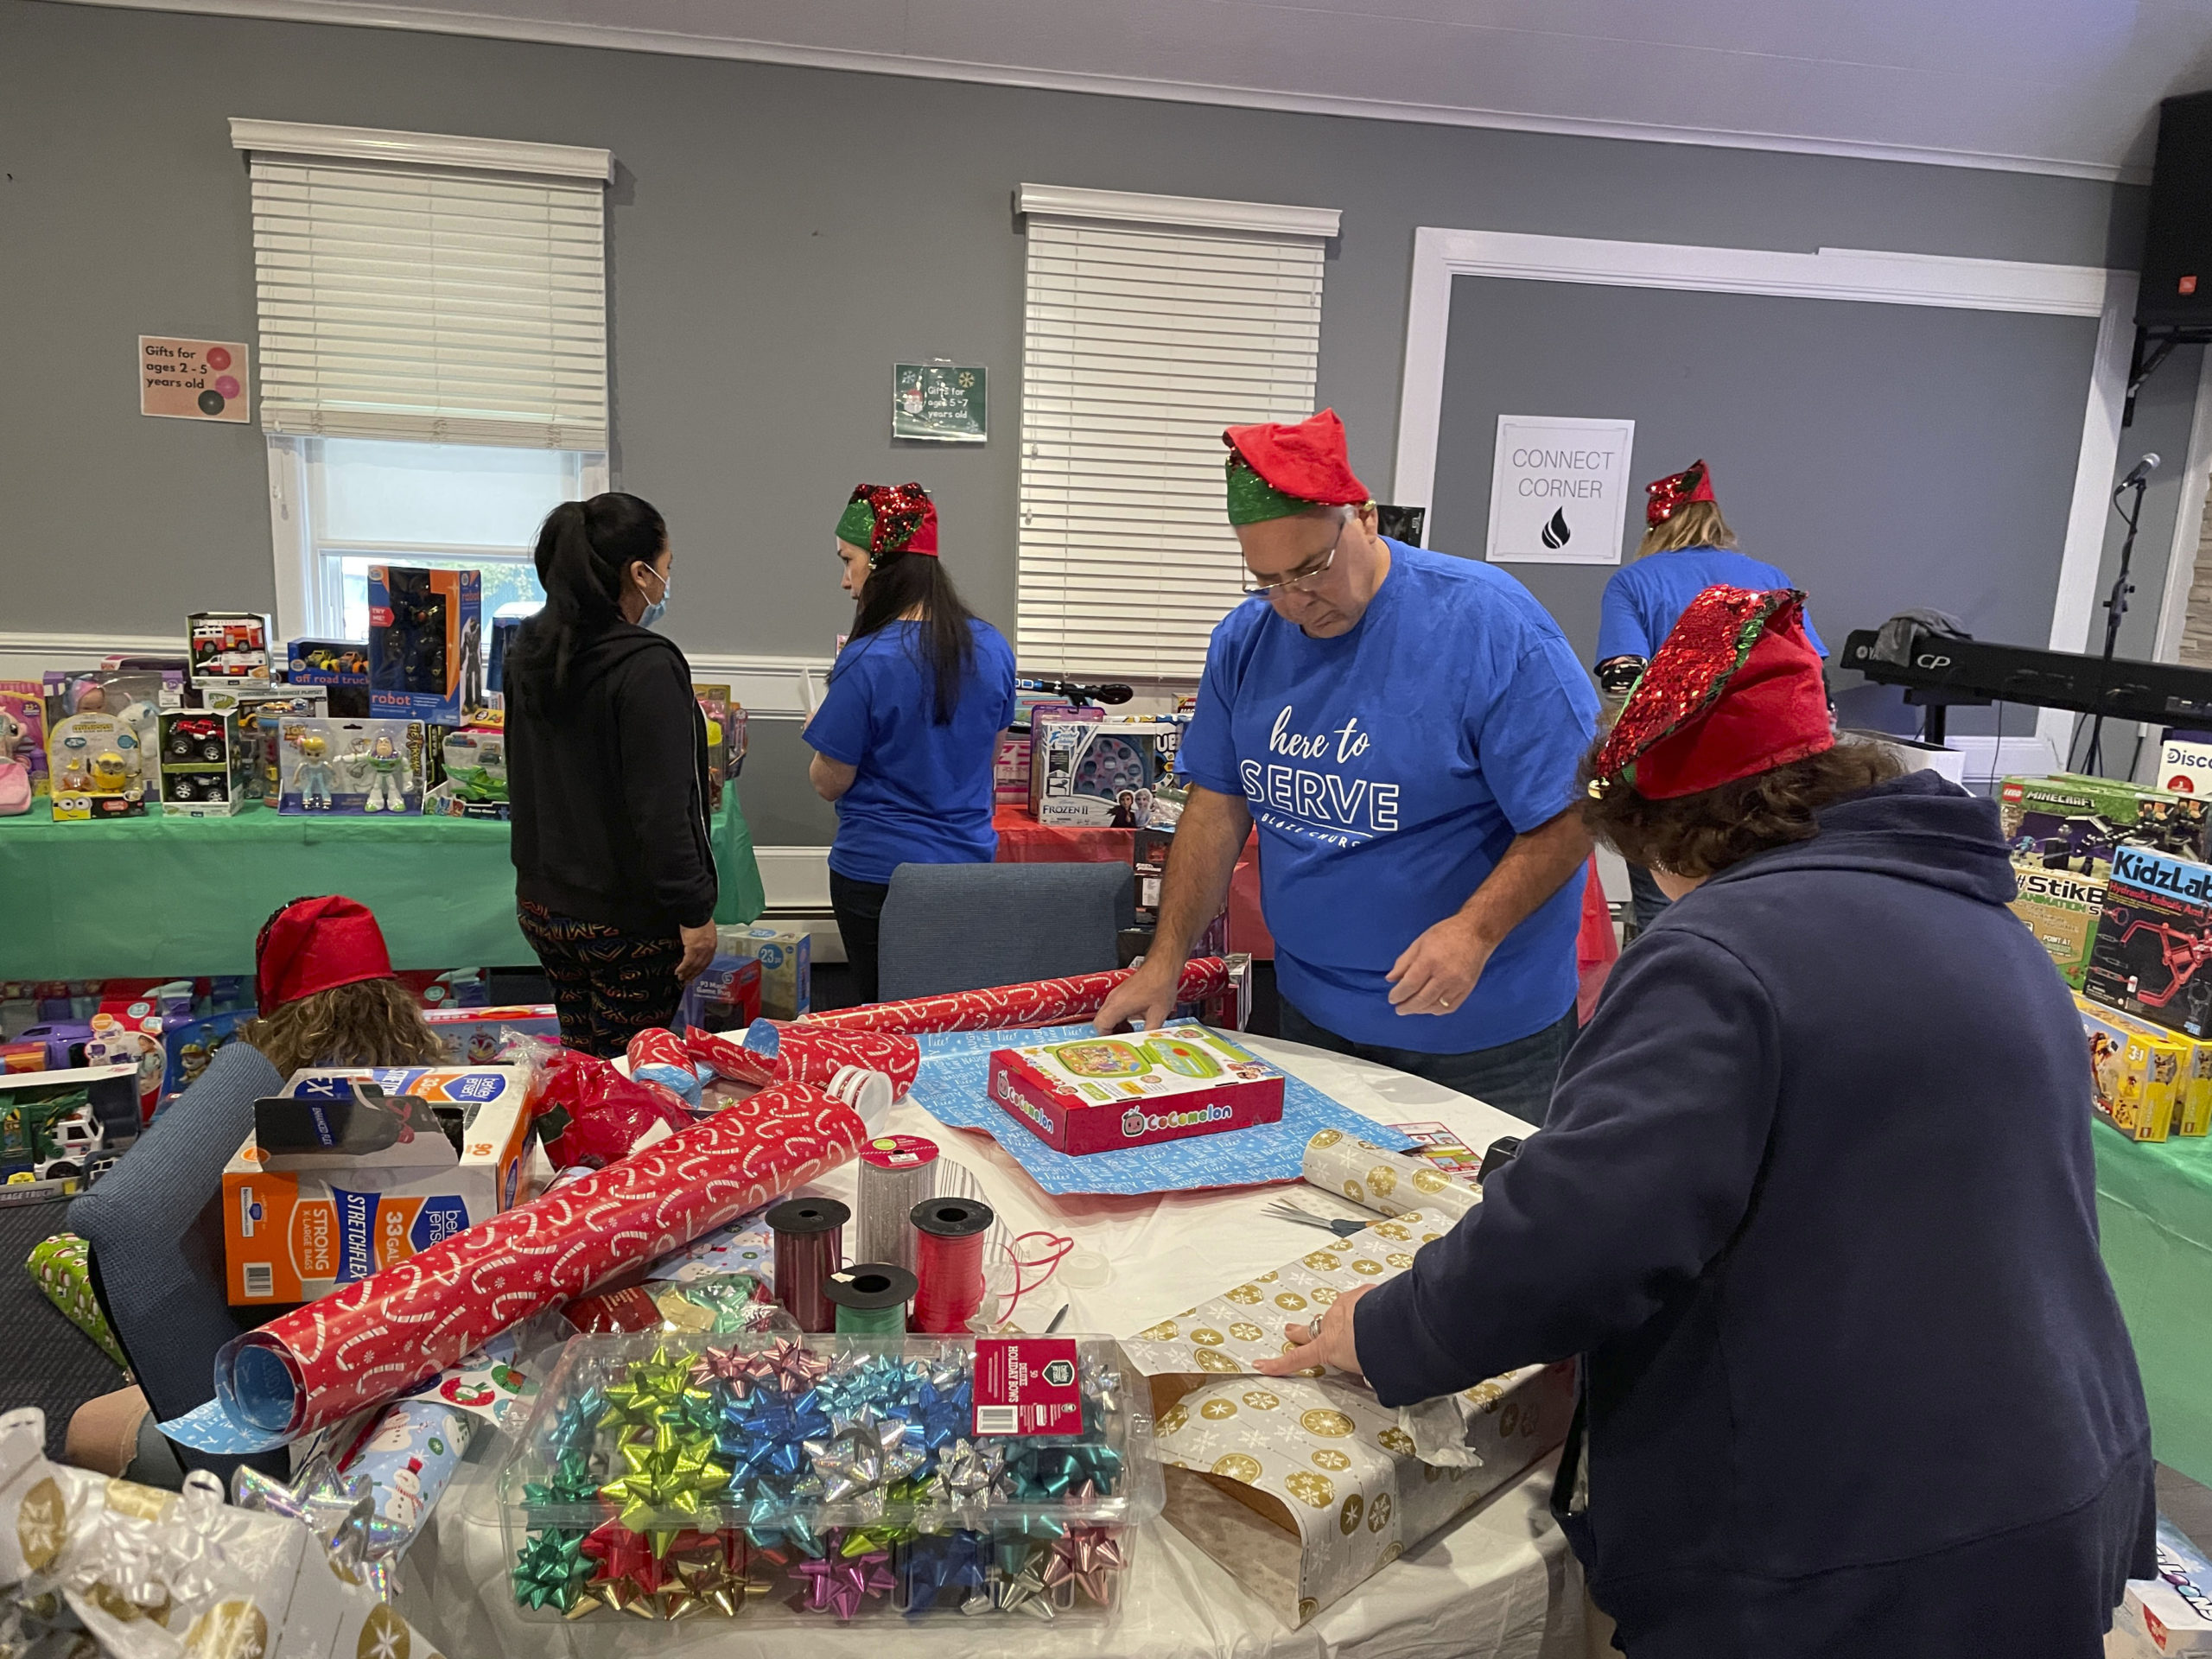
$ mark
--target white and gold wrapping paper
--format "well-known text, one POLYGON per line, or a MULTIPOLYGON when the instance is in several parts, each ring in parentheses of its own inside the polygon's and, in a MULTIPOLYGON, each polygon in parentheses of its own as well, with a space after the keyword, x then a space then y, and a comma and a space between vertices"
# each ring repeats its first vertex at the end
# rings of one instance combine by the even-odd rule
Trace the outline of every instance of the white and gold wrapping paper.
POLYGON ((1411 1154, 1387 1149, 1332 1128, 1324 1128, 1308 1141, 1301 1164, 1305 1181, 1389 1217, 1416 1210, 1442 1221, 1447 1229, 1482 1201, 1478 1189, 1411 1154))

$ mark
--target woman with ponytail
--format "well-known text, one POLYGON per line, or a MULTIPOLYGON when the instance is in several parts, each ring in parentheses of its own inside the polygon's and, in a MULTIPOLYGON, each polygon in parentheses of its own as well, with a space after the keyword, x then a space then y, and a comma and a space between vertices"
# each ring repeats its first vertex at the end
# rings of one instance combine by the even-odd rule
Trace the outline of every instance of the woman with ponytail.
POLYGON ((831 900, 861 1001, 877 1000, 878 922, 893 871, 900 863, 988 862, 995 856, 993 772, 998 739, 1014 718, 1015 662, 1003 635, 966 607, 938 559, 937 509, 919 483, 894 486, 861 485, 853 492, 836 531, 843 590, 856 599, 855 621, 804 739, 815 752, 809 775, 818 794, 836 804, 841 823, 829 856, 831 900))
POLYGON ((682 985, 713 958, 717 882, 708 824, 706 734, 684 657, 673 642, 651 631, 664 612, 672 588, 671 555, 662 516, 641 498, 615 492, 556 507, 541 527, 534 560, 548 602, 520 630, 505 659, 506 737, 519 923, 552 983, 564 1044, 599 1056, 620 1054, 636 1031, 668 1023, 675 1014, 682 985))

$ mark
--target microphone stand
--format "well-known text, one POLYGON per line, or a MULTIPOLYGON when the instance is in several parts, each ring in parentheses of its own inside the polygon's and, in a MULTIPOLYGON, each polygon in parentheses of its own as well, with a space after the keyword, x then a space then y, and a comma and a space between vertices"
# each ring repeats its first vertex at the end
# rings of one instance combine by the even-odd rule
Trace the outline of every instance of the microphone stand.
MULTIPOLYGON (((2127 606, 2127 597, 2135 590, 2130 576, 2133 554, 2148 476, 2147 473, 2114 489, 2113 498, 2116 509, 2120 511, 2126 528, 2115 581, 2105 603, 2107 617, 2099 683, 2100 702, 2109 680, 2109 670, 2115 655, 2118 636, 2127 606), (2131 487, 2133 492, 2133 512, 2118 506, 2121 495, 2131 487)), ((2104 715, 2101 711, 2094 718, 2084 770, 2093 776, 2101 765, 2101 738, 2104 715)))

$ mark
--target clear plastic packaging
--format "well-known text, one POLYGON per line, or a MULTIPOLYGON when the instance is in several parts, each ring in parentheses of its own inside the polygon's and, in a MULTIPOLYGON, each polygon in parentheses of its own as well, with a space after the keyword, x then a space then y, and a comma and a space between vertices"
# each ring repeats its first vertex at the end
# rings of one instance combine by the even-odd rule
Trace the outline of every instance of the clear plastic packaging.
POLYGON ((526 1619, 741 1618, 752 1623, 936 1617, 1103 1621, 1116 1612, 1139 1523, 1160 1513, 1164 1497, 1141 1382, 1109 1338, 967 1338, 677 1334, 578 1337, 567 1344, 499 1479, 514 1600, 526 1619), (1048 1432, 976 1433, 1046 1424, 1048 1432))

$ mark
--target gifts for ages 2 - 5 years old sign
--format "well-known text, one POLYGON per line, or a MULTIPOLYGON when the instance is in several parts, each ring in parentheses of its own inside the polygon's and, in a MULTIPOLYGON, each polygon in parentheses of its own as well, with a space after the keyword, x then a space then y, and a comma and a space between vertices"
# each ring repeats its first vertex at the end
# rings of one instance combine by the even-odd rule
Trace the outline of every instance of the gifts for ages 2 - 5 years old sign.
POLYGON ((251 400, 247 346, 243 343, 141 336, 138 340, 142 415, 237 423, 249 422, 251 400))
POLYGON ((1630 420, 1499 416, 1491 494, 1487 554, 1489 561, 1612 565, 1620 563, 1635 422, 1630 420))

